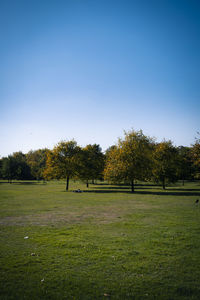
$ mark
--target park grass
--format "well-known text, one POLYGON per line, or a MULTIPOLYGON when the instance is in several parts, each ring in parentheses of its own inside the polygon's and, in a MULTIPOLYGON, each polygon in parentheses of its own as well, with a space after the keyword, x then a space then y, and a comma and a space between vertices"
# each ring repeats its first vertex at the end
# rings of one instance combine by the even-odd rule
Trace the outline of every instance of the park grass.
POLYGON ((195 200, 200 197, 200 186, 198 182, 186 183, 184 187, 180 184, 170 186, 164 191, 158 186, 151 184, 137 184, 135 194, 130 193, 130 188, 122 185, 113 186, 102 183, 90 185, 89 189, 79 182, 70 182, 70 191, 66 193, 64 181, 53 181, 46 183, 28 182, 0 183, 0 299, 200 299, 200 207, 195 204, 195 200), (72 190, 79 188, 85 192, 73 194, 72 190))

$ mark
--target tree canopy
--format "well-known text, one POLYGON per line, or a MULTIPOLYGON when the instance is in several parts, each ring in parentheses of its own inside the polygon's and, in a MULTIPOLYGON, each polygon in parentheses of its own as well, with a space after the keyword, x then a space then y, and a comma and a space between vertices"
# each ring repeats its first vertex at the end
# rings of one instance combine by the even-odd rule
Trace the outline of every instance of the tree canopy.
POLYGON ((39 149, 34 151, 32 150, 27 153, 26 158, 27 163, 29 166, 31 170, 31 173, 34 178, 35 179, 39 180, 44 178, 44 172, 46 165, 47 154, 49 150, 45 148, 46 149, 39 149))
POLYGON ((44 172, 44 176, 48 179, 53 178, 65 178, 66 180, 66 190, 68 190, 69 186, 69 179, 74 177, 78 172, 78 170, 80 166, 79 162, 80 160, 80 155, 81 149, 73 139, 72 141, 65 142, 67 141, 62 141, 56 145, 52 151, 48 151, 47 156, 46 168, 44 172))
POLYGON ((152 153, 153 145, 153 139, 144 135, 142 131, 133 131, 125 132, 125 139, 119 139, 117 146, 109 151, 108 156, 107 163, 105 169, 105 179, 112 181, 120 181, 129 182, 131 185, 132 192, 134 192, 134 180, 148 180, 151 176, 152 153))
POLYGON ((191 151, 191 158, 193 163, 194 171, 194 176, 196 179, 200 179, 200 136, 199 138, 200 134, 198 131, 198 138, 196 138, 196 141, 194 145, 192 146, 191 151))
POLYGON ((16 152, 12 154, 14 155, 10 155, 7 157, 2 159, 1 166, 2 170, 1 171, 1 176, 6 179, 11 183, 13 179, 21 180, 26 179, 31 179, 32 177, 30 168, 26 161, 26 156, 21 152, 16 152))
POLYGON ((168 182, 175 182, 178 178, 178 152, 176 148, 173 145, 171 141, 163 141, 163 142, 156 144, 154 148, 153 157, 153 175, 156 180, 162 182, 163 189, 165 189, 166 184, 166 180, 168 182))
POLYGON ((78 172, 78 177, 83 180, 86 181, 87 187, 89 186, 89 180, 101 179, 103 178, 104 162, 104 156, 101 149, 99 145, 95 144, 93 145, 90 144, 88 145, 82 149, 80 157, 80 162, 79 160, 80 166, 78 172))

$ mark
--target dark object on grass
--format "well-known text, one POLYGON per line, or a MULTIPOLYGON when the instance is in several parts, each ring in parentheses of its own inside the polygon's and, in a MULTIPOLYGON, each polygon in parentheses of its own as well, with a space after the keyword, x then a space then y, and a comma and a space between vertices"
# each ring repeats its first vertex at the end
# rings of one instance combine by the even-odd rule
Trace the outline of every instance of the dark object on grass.
POLYGON ((197 205, 199 203, 199 199, 198 198, 195 202, 197 205))
POLYGON ((72 192, 80 193, 84 192, 79 189, 76 190, 75 190, 72 192))

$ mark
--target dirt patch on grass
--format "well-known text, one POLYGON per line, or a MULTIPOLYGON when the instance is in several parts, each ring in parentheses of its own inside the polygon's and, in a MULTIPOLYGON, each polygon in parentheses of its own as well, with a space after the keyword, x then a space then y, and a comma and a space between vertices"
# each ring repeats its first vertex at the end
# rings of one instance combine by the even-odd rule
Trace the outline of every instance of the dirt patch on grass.
POLYGON ((109 223, 114 222, 120 218, 122 217, 120 215, 115 212, 109 211, 111 212, 99 212, 98 214, 93 212, 81 212, 83 213, 70 212, 66 213, 52 212, 37 214, 28 215, 22 216, 11 216, 5 217, 0 219, 0 225, 7 226, 32 226, 30 225, 37 226, 58 226, 66 224, 76 224, 85 222, 94 223, 109 223))
POLYGON ((62 226, 66 224, 77 224, 85 222, 89 223, 98 224, 107 224, 115 222, 119 222, 125 219, 132 214, 138 213, 142 210, 148 210, 152 208, 149 204, 141 202, 135 201, 134 202, 130 200, 126 202, 126 205, 121 205, 95 206, 90 206, 82 208, 78 207, 71 207, 64 210, 59 208, 56 210, 26 215, 14 216, 9 216, 0 218, 0 225, 7 226, 62 226))

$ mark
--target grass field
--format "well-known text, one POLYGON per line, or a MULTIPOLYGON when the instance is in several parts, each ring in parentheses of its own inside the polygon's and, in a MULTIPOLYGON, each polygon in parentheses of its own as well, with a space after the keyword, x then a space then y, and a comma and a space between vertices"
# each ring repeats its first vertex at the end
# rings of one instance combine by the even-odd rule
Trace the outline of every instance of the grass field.
POLYGON ((184 187, 180 184, 169 187, 164 191, 158 186, 152 184, 138 185, 134 194, 130 194, 128 186, 111 186, 101 183, 94 185, 90 185, 89 189, 77 182, 69 182, 72 190, 76 188, 84 189, 84 193, 65 192, 65 183, 61 181, 53 181, 46 184, 34 182, 16 182, 12 184, 0 182, 0 299, 125 299, 200 299, 200 205, 195 205, 195 200, 200 198, 200 183, 186 183, 184 187))

